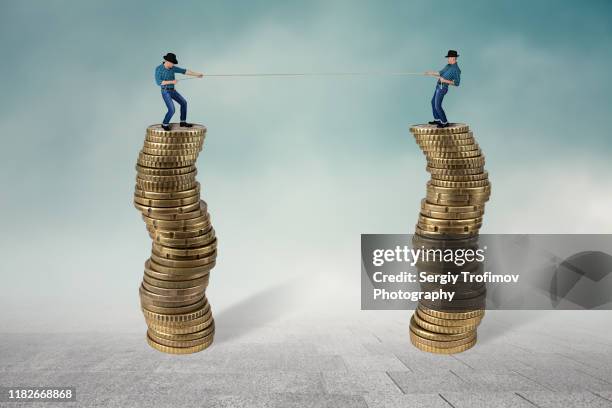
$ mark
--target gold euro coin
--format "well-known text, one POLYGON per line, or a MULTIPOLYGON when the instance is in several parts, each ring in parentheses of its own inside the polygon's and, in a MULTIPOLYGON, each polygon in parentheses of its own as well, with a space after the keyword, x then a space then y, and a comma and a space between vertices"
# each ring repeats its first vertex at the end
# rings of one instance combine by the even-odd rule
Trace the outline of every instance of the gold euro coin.
POLYGON ((432 203, 443 205, 442 203, 438 203, 437 200, 462 201, 468 201, 467 205, 471 204, 469 202, 481 200, 486 200, 490 197, 491 193, 490 191, 482 192, 465 192, 461 193, 455 192, 456 193, 451 192, 445 193, 432 191, 433 189, 427 187, 426 196, 429 202, 429 198, 433 198, 434 202, 432 203))
POLYGON ((158 335, 154 330, 149 329, 147 333, 148 337, 156 343, 169 347, 191 347, 196 346, 200 344, 204 344, 209 341, 213 339, 214 333, 214 323, 212 323, 210 328, 205 329, 201 332, 208 333, 202 337, 198 338, 194 340, 169 340, 163 337, 158 335))
POLYGON ((197 150, 201 149, 202 145, 201 143, 195 142, 180 143, 170 142, 166 143, 152 142, 145 140, 143 147, 148 149, 159 150, 197 150))
POLYGON ((448 319, 432 316, 428 314, 421 309, 418 309, 422 312, 419 313, 419 317, 428 322, 436 325, 450 327, 477 327, 480 323, 482 319, 482 315, 475 316, 470 318, 460 319, 448 319))
POLYGON ((429 203, 424 199, 421 200, 421 206, 422 210, 431 211, 441 212, 456 213, 469 212, 480 211, 484 211, 484 205, 476 205, 456 206, 436 205, 438 204, 429 203))
POLYGON ((449 126, 444 128, 438 128, 437 125, 423 124, 412 126, 409 131, 415 135, 444 135, 460 133, 465 133, 469 131, 469 126, 465 124, 459 123, 449 123, 449 126))
POLYGON ((195 294, 203 293, 205 288, 204 284, 199 285, 185 288, 167 288, 159 287, 148 282, 147 280, 143 278, 142 286, 149 292, 160 295, 165 296, 187 296, 195 294))
POLYGON ((139 166, 157 169, 167 169, 180 168, 194 165, 196 160, 170 162, 156 161, 158 162, 148 161, 140 158, 136 161, 139 166))
POLYGON ((446 227, 455 227, 462 228, 466 226, 471 227, 477 225, 481 225, 483 221, 482 217, 466 219, 438 219, 425 216, 420 214, 418 218, 419 224, 424 224, 429 226, 446 227))
POLYGON ((491 192, 475 193, 444 193, 428 191, 426 193, 426 198, 431 202, 435 204, 444 205, 444 204, 438 201, 442 200, 455 201, 459 202, 462 201, 466 201, 465 205, 469 205, 474 202, 475 203, 483 200, 485 201, 489 199, 491 192))
POLYGON ((136 164, 135 168, 138 174, 147 175, 165 176, 169 176, 185 174, 190 173, 196 170, 195 165, 188 166, 184 167, 164 169, 152 168, 147 167, 143 167, 137 164, 136 164))
POLYGON ((170 156, 177 157, 197 155, 200 152, 201 148, 189 149, 167 149, 169 148, 161 149, 155 149, 144 146, 141 151, 146 154, 154 156, 170 156))
POLYGON ((195 179, 188 181, 179 183, 173 182, 155 182, 145 181, 138 179, 135 184, 140 188, 146 189, 150 191, 159 192, 170 192, 183 190, 188 189, 195 187, 196 183, 195 179))
POLYGON ((208 279, 209 277, 210 271, 214 265, 213 262, 210 267, 208 264, 206 270, 200 271, 194 270, 197 268, 174 268, 177 269, 186 269, 180 273, 169 273, 157 271, 153 269, 145 269, 145 273, 144 276, 158 280, 170 283, 175 283, 190 282, 194 280, 201 279, 208 279))
POLYGON ((421 318, 422 313, 417 309, 416 313, 413 316, 417 325, 426 330, 438 333, 445 334, 455 334, 466 333, 472 331, 476 329, 477 325, 465 326, 443 326, 431 323, 421 318))
POLYGON ((437 239, 462 239, 468 237, 472 237, 478 235, 479 229, 470 230, 466 232, 456 232, 440 231, 434 232, 427 230, 422 229, 417 225, 415 229, 415 233, 424 237, 432 238, 437 239))
POLYGON ((482 222, 474 224, 467 224, 459 226, 451 226, 435 225, 426 223, 419 220, 417 225, 421 230, 426 231, 431 233, 450 234, 458 234, 477 231, 481 228, 482 222))
POLYGON ((423 150, 433 150, 449 148, 453 148, 461 146, 469 147, 468 150, 472 150, 477 144, 476 140, 472 136, 461 139, 439 138, 430 140, 416 139, 417 145, 423 150))
POLYGON ((177 239, 191 238, 203 235, 208 233, 212 229, 212 225, 210 224, 203 228, 195 230, 185 231, 166 231, 156 230, 155 228, 151 228, 147 226, 147 230, 155 241, 157 238, 158 237, 177 239))
POLYGON ((428 151, 430 152, 425 152, 427 158, 436 159, 436 158, 443 159, 450 159, 469 158, 478 157, 482 156, 482 152, 478 149, 479 150, 475 150, 456 152, 440 152, 436 151, 434 152, 428 151))
POLYGON ((183 280, 177 280, 179 281, 172 280, 160 279, 153 277, 146 273, 143 276, 143 281, 150 285, 154 286, 158 288, 175 289, 192 288, 198 286, 207 287, 209 281, 209 277, 208 273, 202 277, 198 278, 183 280))
POLYGON ((200 318, 187 322, 190 325, 183 325, 179 326, 175 325, 161 325, 154 321, 146 321, 149 328, 159 333, 163 333, 172 335, 183 334, 189 334, 197 332, 205 329, 210 326, 213 320, 210 310, 208 313, 200 318))
POLYGON ((170 322, 162 321, 145 317, 145 320, 148 327, 153 327, 165 330, 165 332, 170 332, 176 330, 184 330, 185 333, 188 333, 201 330, 201 328, 207 327, 211 324, 212 313, 208 304, 201 315, 192 319, 183 321, 174 321, 170 322), (199 329, 193 329, 199 326, 202 327, 199 329))
POLYGON ((427 181, 426 190, 434 193, 462 195, 465 194, 483 194, 491 192, 491 185, 492 184, 488 183, 483 186, 469 187, 447 187, 434 185, 431 181, 427 181))
POLYGON ((146 306, 141 305, 141 309, 145 312, 154 313, 164 315, 183 315, 191 313, 189 312, 194 312, 201 308, 207 301, 205 295, 199 300, 193 304, 177 307, 160 307, 152 305, 147 304, 146 306))
POLYGON ((474 174, 453 175, 441 174, 432 174, 431 180, 440 180, 454 182, 479 181, 480 180, 488 180, 488 171, 482 171, 482 172, 474 174))
POLYGON ((210 230, 205 234, 200 235, 195 237, 183 238, 168 238, 158 235, 154 237, 154 242, 158 243, 167 247, 182 248, 197 247, 195 246, 205 245, 212 241, 216 236, 215 231, 211 226, 210 230))
POLYGON ((203 221, 200 221, 196 223, 185 224, 180 227, 163 226, 165 227, 155 227, 151 225, 146 226, 147 230, 153 235, 153 240, 157 235, 158 233, 179 232, 192 233, 196 233, 196 235, 202 235, 204 230, 207 232, 212 226, 211 221, 209 217, 203 221))
POLYGON ((184 137, 179 138, 167 137, 162 137, 147 135, 145 138, 145 143, 153 143, 167 145, 171 146, 178 145, 191 144, 195 144, 202 147, 205 139, 206 138, 202 136, 184 137))
POLYGON ((217 248, 217 241, 215 240, 207 245, 199 247, 187 248, 172 248, 164 246, 154 242, 153 246, 157 253, 164 255, 172 255, 176 256, 189 257, 193 256, 198 257, 207 254, 211 252, 217 248))
POLYGON ((155 327, 149 327, 150 337, 156 341, 162 340, 171 341, 191 341, 200 340, 208 336, 213 332, 215 327, 214 323, 214 319, 209 319, 208 326, 203 326, 200 330, 189 333, 169 333, 168 331, 164 331, 164 328, 156 325, 155 327))
POLYGON ((427 194, 426 197, 427 201, 434 204, 443 205, 453 206, 476 205, 484 205, 489 200, 490 196, 488 195, 476 195, 454 196, 449 197, 438 194, 427 194))
POLYGON ((136 186, 134 195, 141 198, 150 199, 163 199, 161 200, 170 199, 177 199, 194 196, 199 194, 201 190, 200 182, 197 182, 195 187, 186 190, 162 193, 146 191, 137 187, 136 186))
POLYGON ((485 171, 483 166, 476 167, 456 168, 442 168, 432 167, 428 165, 425 170, 430 173, 433 177, 438 178, 438 176, 453 176, 455 177, 460 176, 462 177, 468 175, 480 175, 485 171))
POLYGON ((410 321, 410 330, 412 331, 420 337, 436 341, 452 341, 464 339, 473 334, 468 331, 468 332, 453 334, 447 334, 439 333, 430 331, 423 328, 418 325, 415 319, 416 310, 410 321))
POLYGON ((191 204, 196 203, 198 204, 196 208, 200 208, 199 207, 200 198, 198 193, 194 194, 194 195, 182 198, 168 199, 153 199, 134 196, 134 202, 147 207, 175 207, 173 208, 184 206, 191 204))
POLYGON ((471 219, 481 217, 484 215, 484 211, 468 212, 461 213, 441 212, 429 211, 421 210, 421 214, 425 216, 437 219, 452 220, 471 219))
POLYGON ((476 331, 469 333, 469 335, 463 339, 455 340, 432 340, 421 337, 411 330, 410 329, 410 334, 412 342, 417 342, 423 345, 439 348, 448 348, 460 346, 464 344, 468 343, 472 341, 476 338, 476 331))
MULTIPOLYGON (((193 218, 173 220, 162 220, 152 217, 150 217, 144 214, 142 216, 143 220, 147 226, 159 229, 175 230, 194 225, 197 225, 205 223, 211 219, 207 212, 193 218)), ((193 213, 191 212, 186 214, 193 213)))
POLYGON ((427 162, 429 167, 445 169, 474 168, 477 167, 482 167, 485 163, 485 159, 482 155, 477 157, 461 158, 427 158, 427 162))
MULTIPOLYGON (((190 267, 176 267, 159 264, 150 258, 145 263, 145 273, 154 272, 166 275, 172 277, 189 276, 195 274, 207 274, 214 265, 214 260, 208 264, 190 267)), ((192 277, 190 278, 180 278, 183 279, 196 279, 192 277)), ((166 279, 169 280, 175 280, 173 279, 166 279)), ((159 279, 165 279, 164 277, 159 279)), ((154 277, 156 276, 150 275, 154 277)))
POLYGON ((418 307, 425 313, 431 316, 437 317, 443 319, 467 319, 479 316, 482 317, 485 313, 484 309, 479 309, 464 311, 443 311, 431 309, 421 305, 418 307))
POLYGON ((475 143, 464 144, 440 145, 424 144, 420 146, 424 153, 433 155, 437 153, 452 153, 459 152, 476 151, 480 151, 478 144, 474 142, 475 143))
POLYGON ((174 139, 174 140, 187 137, 203 137, 207 130, 205 126, 201 125, 194 124, 193 127, 188 128, 186 127, 180 127, 175 124, 170 124, 171 131, 164 130, 161 126, 161 124, 155 124, 157 125, 152 125, 147 128, 146 133, 147 136, 156 136, 168 139, 174 139))
POLYGON ((432 186, 451 188, 457 188, 461 189, 462 188, 483 187, 491 184, 488 179, 484 179, 471 181, 452 181, 440 180, 432 178, 430 182, 432 186))
POLYGON ((188 220, 197 218, 208 214, 207 207, 200 202, 200 207, 196 210, 188 212, 181 213, 165 214, 153 214, 152 216, 147 214, 141 214, 148 219, 154 219, 160 221, 171 221, 188 220))
POLYGON ((139 291, 141 298, 141 303, 146 304, 151 304, 157 306, 169 307, 188 306, 201 298, 205 294, 200 290, 194 293, 179 295, 181 296, 171 296, 154 293, 149 291, 141 284, 139 291))
POLYGON ((138 209, 144 214, 150 217, 156 217, 160 215, 164 215, 191 212, 196 210, 200 207, 200 203, 196 202, 176 207, 159 207, 142 205, 135 202, 134 206, 138 209))
POLYGON ((207 341, 192 347, 170 347, 157 343, 149 337, 147 335, 147 341, 150 346, 158 351, 170 354, 190 354, 198 352, 203 350, 209 347, 213 343, 213 339, 212 337, 207 341))
POLYGON ((210 306, 205 298, 205 302, 195 309, 186 313, 170 314, 166 314, 153 312, 143 309, 143 313, 146 321, 154 324, 168 326, 183 327, 190 326, 198 323, 192 323, 196 320, 210 313, 210 306))
POLYGON ((462 352, 467 350, 473 347, 476 343, 476 337, 469 342, 459 346, 444 348, 439 347, 435 347, 414 341, 411 335, 411 341, 414 346, 422 351, 438 354, 453 354, 462 352))
POLYGON ((141 174, 137 174, 137 180, 149 181, 159 183, 167 182, 178 183, 190 181, 196 177, 197 173, 197 169, 190 172, 182 174, 170 175, 161 175, 141 174))
POLYGON ((168 259, 164 257, 159 256, 153 252, 151 254, 151 260, 160 265, 165 266, 176 268, 188 268, 208 265, 215 260, 216 256, 216 250, 209 256, 204 258, 184 260, 168 259))
POLYGON ((163 156, 151 155, 140 151, 139 156, 139 161, 150 163, 177 163, 195 161, 199 155, 197 153, 178 156, 163 156))
POLYGON ((158 247, 153 247, 152 252, 150 252, 158 257, 162 258, 166 261, 197 261, 203 259, 209 259, 214 253, 216 249, 216 241, 213 241, 211 244, 205 247, 207 252, 195 255, 185 256, 178 255, 172 254, 162 250, 158 247))

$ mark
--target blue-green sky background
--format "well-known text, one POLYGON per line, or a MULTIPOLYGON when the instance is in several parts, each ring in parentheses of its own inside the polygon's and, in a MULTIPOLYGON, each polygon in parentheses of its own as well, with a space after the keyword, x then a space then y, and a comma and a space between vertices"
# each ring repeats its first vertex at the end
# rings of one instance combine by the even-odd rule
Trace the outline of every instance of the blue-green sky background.
MULTIPOLYGON (((610 141, 612 3, 603 1, 254 1, 116 2, 39 1, 3 2, 0 17, 2 92, 0 116, 2 200, 2 287, 0 323, 4 330, 144 329, 138 306, 138 286, 150 245, 143 222, 131 203, 135 176, 134 166, 146 126, 162 120, 164 106, 152 74, 165 52, 176 52, 181 67, 206 72, 420 71, 443 68, 446 49, 458 49, 463 82, 448 93, 444 104, 450 120, 469 123, 485 153, 493 187, 482 232, 608 233, 612 230, 610 141)), ((307 275, 311 281, 298 294, 313 303, 340 288, 348 288, 347 299, 325 307, 359 309, 359 234, 412 232, 428 176, 424 159, 408 131, 409 125, 430 120, 430 100, 435 85, 431 77, 316 78, 204 79, 185 82, 177 86, 189 102, 189 119, 210 128, 198 165, 199 175, 220 241, 219 259, 207 294, 218 312, 280 282, 307 275)))

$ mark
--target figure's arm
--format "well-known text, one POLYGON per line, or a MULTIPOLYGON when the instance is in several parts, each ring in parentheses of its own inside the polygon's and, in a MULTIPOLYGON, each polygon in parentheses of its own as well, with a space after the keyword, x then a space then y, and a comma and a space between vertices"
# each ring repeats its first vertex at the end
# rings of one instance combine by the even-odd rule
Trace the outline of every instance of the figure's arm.
POLYGON ((457 86, 454 80, 444 79, 446 78, 440 77, 439 76, 439 80, 441 83, 445 83, 449 85, 453 85, 457 86))
POLYGON ((424 74, 428 76, 432 76, 437 78, 438 79, 442 82, 444 82, 442 76, 444 73, 446 69, 445 67, 444 69, 443 69, 439 71, 426 71, 424 74))
POLYGON ((200 73, 176 66, 174 66, 173 69, 174 72, 190 76, 200 77, 199 78, 203 77, 203 75, 204 74, 200 73))
POLYGON ((159 83, 159 85, 163 85, 176 84, 177 82, 177 80, 164 80, 159 83))
POLYGON ((427 71, 426 70, 425 75, 430 76, 432 76, 436 78, 442 83, 453 84, 454 86, 454 82, 450 80, 448 80, 442 77, 442 71, 427 71))
POLYGON ((189 70, 186 70, 185 74, 190 76, 194 76, 197 77, 202 78, 204 74, 197 72, 189 70))

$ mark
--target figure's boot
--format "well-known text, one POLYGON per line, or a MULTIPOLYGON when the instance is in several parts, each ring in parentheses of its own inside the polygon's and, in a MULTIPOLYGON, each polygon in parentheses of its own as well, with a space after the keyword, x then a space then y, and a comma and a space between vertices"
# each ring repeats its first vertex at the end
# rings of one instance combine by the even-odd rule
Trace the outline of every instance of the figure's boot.
POLYGON ((169 124, 162 124, 161 127, 166 131, 170 131, 171 129, 169 124))
POLYGON ((435 120, 433 121, 429 121, 428 124, 432 125, 436 125, 440 123, 440 122, 435 120))
POLYGON ((190 123, 184 122, 180 122, 180 127, 192 127, 194 126, 190 123))

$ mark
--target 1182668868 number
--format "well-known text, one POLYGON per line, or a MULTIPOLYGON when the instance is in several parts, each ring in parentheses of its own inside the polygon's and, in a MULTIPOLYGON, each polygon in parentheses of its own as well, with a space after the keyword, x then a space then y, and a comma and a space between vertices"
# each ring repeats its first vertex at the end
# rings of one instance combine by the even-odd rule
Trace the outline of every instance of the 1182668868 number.
POLYGON ((6 402, 31 401, 76 401, 76 391, 74 387, 0 387, 0 401, 6 402))

